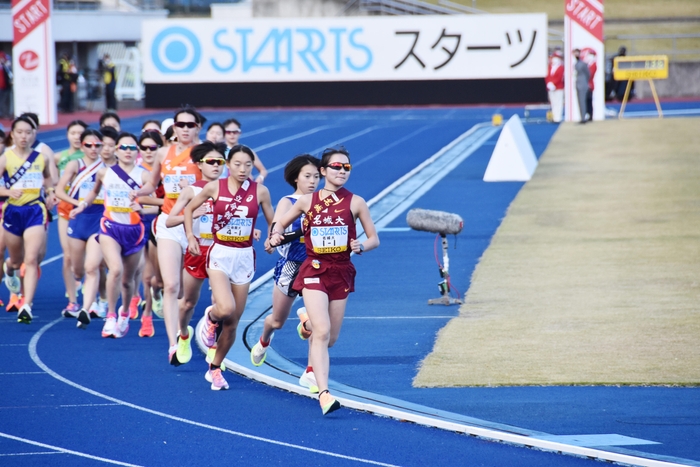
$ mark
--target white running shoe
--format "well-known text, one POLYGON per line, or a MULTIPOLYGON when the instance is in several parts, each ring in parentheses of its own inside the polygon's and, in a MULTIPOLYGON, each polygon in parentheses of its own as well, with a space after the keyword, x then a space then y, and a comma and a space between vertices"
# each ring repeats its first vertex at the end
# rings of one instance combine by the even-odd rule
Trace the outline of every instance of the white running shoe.
POLYGON ((26 324, 30 324, 33 319, 33 316, 31 308, 28 304, 24 304, 18 311, 17 319, 18 323, 26 324))
POLYGON ((211 383, 211 389, 217 391, 223 389, 229 389, 229 386, 222 374, 222 370, 219 368, 215 368, 217 369, 211 370, 211 369, 206 372, 205 377, 206 380, 211 383))
POLYGON ((250 352, 251 360, 254 366, 261 366, 264 362, 266 358, 266 353, 269 346, 273 337, 274 337, 274 332, 271 336, 267 346, 263 346, 260 338, 258 341, 253 347, 250 352))
POLYGON ((97 303, 98 309, 98 317, 101 318, 106 318, 106 317, 108 313, 108 301, 106 300, 99 299, 97 303))
POLYGON ((116 317, 111 316, 106 318, 105 323, 102 330, 102 338, 115 338, 117 320, 116 317))
POLYGON ((4 276, 4 280, 5 284, 9 291, 13 294, 20 294, 21 290, 21 281, 19 275, 19 271, 13 271, 13 275, 9 275, 7 271, 7 265, 5 262, 3 265, 4 276))
POLYGON ((128 333, 129 329, 129 316, 125 316, 119 315, 119 318, 117 319, 115 331, 114 336, 116 338, 122 338, 128 333))
POLYGON ((309 389, 310 393, 315 394, 319 392, 318 385, 313 371, 308 371, 310 372, 305 371, 299 379, 299 383, 301 386, 309 389))
POLYGON ((91 318, 99 318, 99 308, 96 300, 90 306, 88 312, 91 318))

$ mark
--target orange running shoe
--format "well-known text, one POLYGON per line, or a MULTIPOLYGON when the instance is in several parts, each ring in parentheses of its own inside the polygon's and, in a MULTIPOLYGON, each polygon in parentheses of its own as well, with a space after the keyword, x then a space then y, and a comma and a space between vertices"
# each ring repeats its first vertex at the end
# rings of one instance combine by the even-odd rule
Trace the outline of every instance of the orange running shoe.
POLYGON ((153 337, 155 334, 155 330, 153 324, 152 316, 142 316, 141 321, 141 327, 138 333, 140 337, 153 337))
POLYGON ((141 297, 137 295, 134 295, 131 299, 129 307, 129 318, 133 320, 133 319, 137 319, 139 315, 139 306, 141 302, 141 297))
POLYGON ((11 294, 10 299, 6 308, 6 312, 15 313, 19 311, 23 304, 23 299, 21 295, 11 294))

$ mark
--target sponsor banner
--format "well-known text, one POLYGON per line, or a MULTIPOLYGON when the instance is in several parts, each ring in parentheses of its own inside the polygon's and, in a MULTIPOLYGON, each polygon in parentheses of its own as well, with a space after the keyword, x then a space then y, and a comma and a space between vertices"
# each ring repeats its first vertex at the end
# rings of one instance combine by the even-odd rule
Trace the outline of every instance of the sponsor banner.
POLYGON ((581 114, 579 108, 579 93, 576 87, 576 75, 575 68, 576 60, 573 55, 573 50, 578 48, 581 52, 580 58, 588 65, 590 71, 595 70, 593 81, 594 89, 592 93, 593 120, 605 120, 605 54, 603 36, 603 25, 604 21, 603 0, 565 0, 565 45, 564 49, 565 79, 565 121, 581 121, 581 114))
POLYGON ((272 82, 367 81, 543 78, 546 73, 547 43, 547 19, 545 14, 521 14, 517 15, 475 15, 338 18, 221 20, 205 19, 143 21, 142 48, 144 55, 144 79, 145 83, 228 82, 272 82))
POLYGON ((41 124, 54 124, 57 120, 55 100, 55 66, 54 45, 51 29, 51 3, 47 0, 13 0, 12 5, 13 43, 13 89, 15 114, 19 115, 24 112, 32 112, 38 114, 41 124))

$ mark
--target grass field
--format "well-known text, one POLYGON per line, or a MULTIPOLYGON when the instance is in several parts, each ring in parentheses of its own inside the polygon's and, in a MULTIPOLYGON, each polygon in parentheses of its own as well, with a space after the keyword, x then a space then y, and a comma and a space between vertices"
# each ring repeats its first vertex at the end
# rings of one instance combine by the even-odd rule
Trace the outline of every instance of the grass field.
POLYGON ((440 331, 434 350, 425 360, 414 382, 416 386, 561 385, 695 385, 700 384, 700 215, 700 166, 696 150, 700 145, 700 119, 614 120, 588 125, 562 124, 543 156, 532 180, 521 190, 478 265, 459 317, 440 331))

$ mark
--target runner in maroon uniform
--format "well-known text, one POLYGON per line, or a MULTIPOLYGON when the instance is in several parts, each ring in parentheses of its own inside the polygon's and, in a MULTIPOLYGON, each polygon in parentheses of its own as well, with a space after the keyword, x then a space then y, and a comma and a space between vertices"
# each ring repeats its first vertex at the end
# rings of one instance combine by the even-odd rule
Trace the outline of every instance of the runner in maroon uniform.
POLYGON ((301 327, 307 336, 313 330, 313 338, 310 345, 310 358, 319 388, 319 401, 324 415, 340 408, 339 402, 332 397, 328 390, 329 362, 328 348, 336 342, 342 323, 349 293, 354 291, 355 269, 350 259, 351 252, 359 254, 379 246, 379 239, 367 205, 364 199, 353 194, 343 187, 349 177, 351 166, 348 152, 344 149, 327 149, 322 155, 321 174, 325 179, 325 186, 317 192, 302 196, 271 230, 270 245, 277 246, 283 239, 283 230, 299 216, 305 214, 302 224, 307 254, 307 258, 302 265, 292 288, 302 293, 307 314, 300 314, 301 327), (358 217, 367 237, 364 242, 357 241, 355 223, 358 217))
POLYGON ((207 309, 200 336, 203 343, 209 347, 218 346, 215 355, 205 376, 213 390, 228 389, 228 385, 221 372, 221 363, 233 344, 238 323, 246 303, 250 282, 255 271, 255 253, 252 246, 254 236, 259 240, 259 231, 255 232, 255 224, 260 206, 268 224, 272 223, 273 213, 268 189, 250 179, 255 157, 253 151, 246 146, 238 145, 230 149, 227 157, 229 173, 227 178, 208 183, 192 200, 186 207, 184 224, 190 253, 196 256, 201 253, 199 244, 193 232, 193 212, 209 198, 214 200, 214 218, 212 228, 214 244, 209 251, 207 261, 207 270, 215 304, 207 309), (221 324, 223 329, 216 343, 216 330, 221 324))

